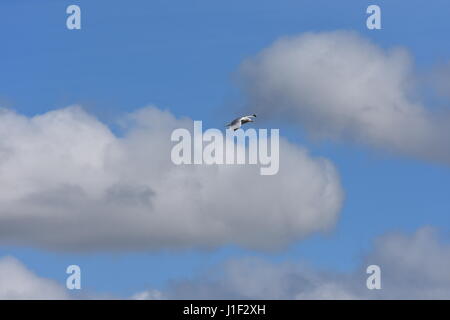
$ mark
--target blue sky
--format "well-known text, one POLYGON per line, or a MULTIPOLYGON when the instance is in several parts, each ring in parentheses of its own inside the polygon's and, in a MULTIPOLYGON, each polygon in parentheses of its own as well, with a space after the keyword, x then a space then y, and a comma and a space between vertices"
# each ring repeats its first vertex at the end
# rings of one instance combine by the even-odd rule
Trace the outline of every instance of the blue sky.
MULTIPOLYGON (((282 36, 299 34, 309 31, 354 30, 384 49, 402 45, 410 51, 419 74, 450 60, 450 45, 446 39, 450 29, 448 1, 374 1, 169 1, 81 1, 6 1, 0 3, 0 35, 3 45, 0 51, 0 106, 31 116, 77 103, 115 130, 115 124, 122 114, 152 104, 171 111, 175 115, 201 120, 210 127, 223 127, 223 118, 234 118, 242 104, 242 97, 236 82, 236 73, 243 60, 253 56, 282 36), (82 12, 82 30, 70 31, 65 28, 65 9, 70 4, 80 5, 82 12), (382 10, 382 30, 368 30, 365 23, 368 4, 378 4, 382 10)), ((436 226, 447 239, 450 224, 448 191, 450 187, 450 171, 447 166, 350 143, 312 140, 289 126, 276 122, 282 134, 292 141, 307 147, 313 155, 329 158, 337 168, 345 194, 345 201, 336 225, 327 235, 313 235, 280 251, 267 253, 245 249, 238 246, 226 246, 211 250, 202 249, 123 252, 70 253, 27 246, 0 246, 0 256, 13 255, 38 274, 65 283, 65 268, 70 264, 79 264, 82 269, 84 290, 110 293, 125 297, 150 287, 160 289, 173 279, 184 279, 200 274, 210 266, 237 257, 256 256, 275 262, 304 260, 319 268, 341 271, 352 271, 375 238, 387 232, 398 231, 411 232, 425 225, 436 226)))

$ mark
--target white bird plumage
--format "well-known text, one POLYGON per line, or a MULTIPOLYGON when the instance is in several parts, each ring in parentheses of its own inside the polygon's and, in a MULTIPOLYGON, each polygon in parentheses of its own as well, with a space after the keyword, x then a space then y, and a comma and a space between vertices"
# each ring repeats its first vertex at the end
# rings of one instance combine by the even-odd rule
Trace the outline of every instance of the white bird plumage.
POLYGON ((240 128, 243 124, 250 122, 254 122, 253 118, 256 118, 256 114, 252 114, 254 115, 249 115, 237 118, 233 120, 233 121, 226 125, 227 128, 232 130, 235 131, 240 128))

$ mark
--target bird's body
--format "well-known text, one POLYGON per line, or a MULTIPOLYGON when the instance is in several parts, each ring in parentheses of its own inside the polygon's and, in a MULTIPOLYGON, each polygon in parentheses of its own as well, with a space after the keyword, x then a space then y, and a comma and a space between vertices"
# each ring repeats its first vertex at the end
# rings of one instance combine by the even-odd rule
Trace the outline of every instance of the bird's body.
POLYGON ((252 115, 245 116, 238 118, 235 119, 227 125, 225 126, 228 128, 234 131, 235 131, 240 128, 243 124, 250 122, 253 122, 253 119, 251 119, 256 117, 256 113, 252 115))

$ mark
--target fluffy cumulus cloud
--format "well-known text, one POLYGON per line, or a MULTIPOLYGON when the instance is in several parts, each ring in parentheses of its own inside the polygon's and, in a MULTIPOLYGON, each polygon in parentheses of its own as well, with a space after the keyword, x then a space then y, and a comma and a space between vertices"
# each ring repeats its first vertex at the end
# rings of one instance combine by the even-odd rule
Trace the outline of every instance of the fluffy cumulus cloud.
POLYGON ((439 241, 435 230, 425 227, 410 235, 398 233, 389 234, 378 239, 370 253, 362 260, 360 265, 355 271, 347 273, 316 270, 305 264, 299 263, 272 263, 261 259, 247 258, 230 261, 204 273, 200 277, 188 280, 178 280, 173 282, 163 291, 152 290, 137 294, 134 298, 147 299, 287 299, 450 299, 450 245, 439 241), (368 290, 366 284, 367 278, 366 267, 373 264, 379 265, 381 272, 381 290, 368 290))
POLYGON ((440 110, 425 105, 418 93, 416 77, 412 60, 407 51, 400 48, 386 50, 377 46, 353 32, 337 31, 320 33, 307 33, 299 36, 282 38, 256 56, 244 62, 240 70, 243 89, 252 109, 268 117, 274 116, 300 125, 313 135, 321 138, 344 139, 373 146, 393 152, 413 156, 432 161, 450 164, 450 130, 447 124, 449 119, 448 109, 440 110))
MULTIPOLYGON (((304 262, 285 262, 275 263, 264 259, 251 257, 234 259, 207 270, 202 270, 198 277, 192 277, 187 280, 171 280, 163 290, 150 289, 133 295, 131 299, 450 299, 450 244, 440 240, 435 230, 424 226, 413 234, 393 233, 377 238, 370 252, 362 258, 359 266, 354 271, 345 273, 328 270, 318 270, 304 262), (366 268, 374 263, 381 268, 381 290, 368 290, 366 286, 367 277, 366 268)), ((38 276, 13 257, 1 257, 0 262, 0 299, 70 299, 77 298, 69 293, 62 285, 52 280, 38 276)), ((93 299, 118 298, 111 295, 90 294, 82 298, 93 299)))
POLYGON ((170 159, 171 149, 175 143, 169 139, 174 128, 193 128, 191 119, 177 119, 171 113, 152 107, 144 108, 124 118, 124 134, 116 135, 104 124, 78 107, 69 107, 28 118, 9 110, 0 110, 0 244, 28 245, 61 250, 129 250, 192 247, 212 247, 230 243, 258 249, 274 249, 288 244, 312 233, 326 231, 335 224, 343 197, 338 175, 333 165, 326 159, 311 157, 306 150, 281 139, 280 146, 280 171, 274 176, 261 176, 257 165, 222 166, 218 165, 174 165, 170 159))
POLYGON ((31 271, 26 268, 21 262, 12 257, 4 257, 0 259, 0 299, 2 300, 15 299, 36 299, 40 300, 45 299, 68 299, 69 297, 66 290, 61 285, 54 281, 49 279, 39 277, 31 271))

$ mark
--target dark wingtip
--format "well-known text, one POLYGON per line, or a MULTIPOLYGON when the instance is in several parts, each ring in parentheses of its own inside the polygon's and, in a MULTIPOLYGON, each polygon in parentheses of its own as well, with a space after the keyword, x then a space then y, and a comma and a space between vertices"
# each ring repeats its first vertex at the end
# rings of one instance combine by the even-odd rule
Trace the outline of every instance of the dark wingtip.
POLYGON ((253 114, 254 117, 257 117, 256 114, 253 114))

